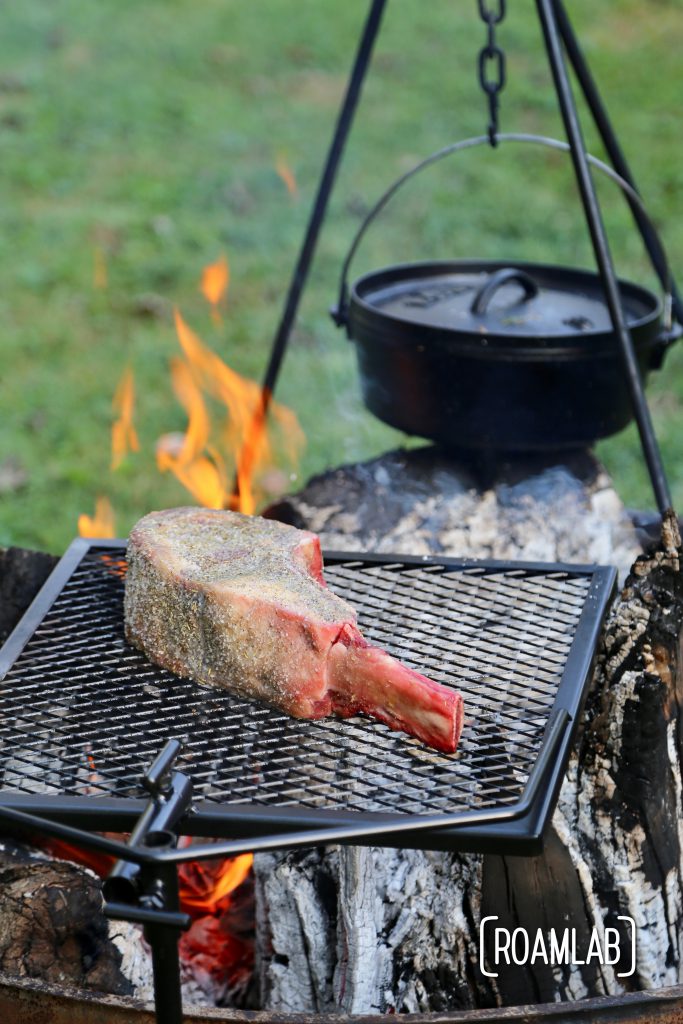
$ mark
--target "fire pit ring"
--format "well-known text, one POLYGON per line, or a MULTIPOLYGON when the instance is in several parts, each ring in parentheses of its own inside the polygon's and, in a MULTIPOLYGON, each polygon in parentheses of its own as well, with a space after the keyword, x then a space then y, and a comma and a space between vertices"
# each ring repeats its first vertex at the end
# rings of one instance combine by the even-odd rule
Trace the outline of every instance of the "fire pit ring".
MULTIPOLYGON (((617 1024, 630 1020, 683 1022, 683 985, 668 988, 627 994, 615 997, 600 997, 568 1003, 550 1003, 489 1009, 401 1015, 406 1024, 504 1024, 511 1021, 539 1024, 551 1024, 558 1021, 585 1021, 617 1024)), ((33 979, 0 975, 0 1018, 23 1024, 153 1024, 155 1019, 153 1006, 131 998, 99 994, 60 987, 33 979)), ((386 1015, 304 1014, 207 1008, 196 1006, 184 1014, 184 1024, 204 1024, 208 1021, 238 1024, 302 1024, 357 1024, 386 1024, 386 1015)))

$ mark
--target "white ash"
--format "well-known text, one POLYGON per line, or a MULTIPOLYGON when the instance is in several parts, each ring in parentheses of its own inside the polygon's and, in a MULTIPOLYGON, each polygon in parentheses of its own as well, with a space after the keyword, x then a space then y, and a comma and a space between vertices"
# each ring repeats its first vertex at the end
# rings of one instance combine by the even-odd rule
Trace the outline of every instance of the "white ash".
POLYGON ((476 486, 466 471, 438 454, 418 461, 416 453, 394 453, 360 466, 345 467, 312 481, 301 494, 288 497, 285 502, 312 529, 321 535, 324 547, 416 555, 439 554, 507 560, 577 562, 615 565, 624 576, 641 550, 634 526, 607 475, 593 460, 581 469, 590 476, 584 480, 567 466, 551 464, 511 482, 498 482, 486 487, 476 486), (336 501, 317 504, 333 486, 339 490, 336 501), (412 469, 417 465, 422 475, 416 485, 412 477, 412 469))
MULTIPOLYGON (((133 996, 142 1001, 151 1002, 154 998, 153 971, 151 950, 144 936, 141 925, 123 921, 109 921, 109 936, 121 953, 121 971, 133 987, 133 996)), ((182 997, 184 1005, 195 1005, 216 1007, 224 994, 224 988, 217 986, 209 975, 191 962, 180 959, 182 997)))
POLYGON ((154 993, 151 955, 143 937, 143 930, 141 926, 129 922, 117 920, 109 920, 109 936, 121 954, 121 971, 132 986, 135 997, 145 1001, 152 1001, 154 993))
POLYGON ((257 900, 257 932, 262 938, 257 944, 257 973, 261 975, 261 984, 269 989, 269 1002, 281 1006, 306 1006, 319 1013, 334 1007, 333 990, 333 975, 335 963, 334 922, 331 916, 336 910, 335 901, 327 903, 325 889, 331 892, 338 881, 337 849, 333 848, 325 854, 325 868, 321 871, 320 852, 313 850, 296 859, 276 854, 260 854, 255 859, 256 888, 265 894, 265 899, 257 900))

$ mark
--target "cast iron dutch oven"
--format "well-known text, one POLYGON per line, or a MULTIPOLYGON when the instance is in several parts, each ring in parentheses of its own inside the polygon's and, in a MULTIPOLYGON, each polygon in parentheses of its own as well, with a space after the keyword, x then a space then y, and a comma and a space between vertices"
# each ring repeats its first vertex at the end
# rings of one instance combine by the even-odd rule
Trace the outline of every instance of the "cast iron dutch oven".
MULTIPOLYGON (((624 428, 632 417, 632 407, 618 340, 613 330, 599 275, 589 271, 545 264, 475 260, 439 261, 392 266, 360 277, 348 291, 347 270, 364 230, 401 183, 436 157, 431 157, 398 181, 372 210, 357 235, 343 270, 340 302, 332 317, 345 327, 356 346, 364 401, 369 410, 395 428, 457 448, 520 452, 587 446, 624 428)), ((630 282, 619 281, 622 303, 643 379, 661 363, 666 348, 677 335, 663 325, 663 303, 653 292, 630 282)), ((449 147, 435 156, 439 157, 479 139, 449 147)))
MULTIPOLYGON (((523 451, 584 446, 621 430, 632 418, 632 408, 617 339, 613 332, 599 277, 591 272, 539 264, 455 261, 395 266, 366 275, 353 284, 348 313, 348 335, 355 341, 365 404, 378 418, 401 430, 459 448, 486 448, 499 451, 523 451)), ((654 294, 635 284, 620 282, 623 306, 643 378, 662 358, 662 304, 654 294)))

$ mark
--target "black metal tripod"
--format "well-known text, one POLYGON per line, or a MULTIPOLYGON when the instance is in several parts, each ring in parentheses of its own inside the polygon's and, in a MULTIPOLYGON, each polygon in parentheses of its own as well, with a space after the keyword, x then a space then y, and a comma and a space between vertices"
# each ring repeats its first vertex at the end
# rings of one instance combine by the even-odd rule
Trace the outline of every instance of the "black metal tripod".
MULTIPOLYGON (((672 507, 672 498, 654 430, 632 341, 623 310, 613 261, 597 197, 569 75, 567 59, 572 67, 614 169, 636 191, 634 179, 617 139, 562 0, 535 0, 555 89, 569 144, 576 178, 595 257, 614 331, 618 339, 642 447, 659 513, 663 514, 672 507)), ((358 104, 362 86, 380 27, 387 0, 372 0, 363 30, 299 255, 295 266, 263 379, 261 403, 254 420, 251 436, 263 428, 291 333, 343 152, 358 104)), ((671 291, 675 319, 683 324, 683 304, 674 282, 666 276, 661 243, 654 229, 641 212, 641 205, 627 196, 627 200, 655 271, 663 285, 671 291)), ((502 19, 505 8, 504 0, 499 0, 498 13, 491 13, 483 0, 479 0, 480 11, 490 25, 502 19)), ((497 109, 497 94, 504 83, 488 88, 491 110, 497 109)), ((495 126, 489 125, 489 137, 493 146, 496 142, 495 126)))

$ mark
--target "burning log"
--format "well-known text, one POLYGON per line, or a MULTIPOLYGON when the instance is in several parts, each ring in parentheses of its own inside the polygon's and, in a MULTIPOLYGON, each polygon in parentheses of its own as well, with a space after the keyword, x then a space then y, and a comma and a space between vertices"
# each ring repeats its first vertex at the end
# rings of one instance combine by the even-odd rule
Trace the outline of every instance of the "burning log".
POLYGON ((38 977, 45 981, 60 982, 114 994, 131 994, 133 986, 122 970, 122 953, 115 939, 122 940, 117 928, 111 927, 102 912, 102 894, 99 879, 91 872, 71 863, 30 857, 22 848, 5 844, 0 852, 0 972, 21 977, 38 977))
MULTIPOLYGON (((533 858, 354 848, 255 857, 262 1004, 274 1010, 369 1012, 421 1012, 571 999, 674 984, 683 977, 679 938, 682 924, 680 691, 682 686, 683 590, 678 529, 671 519, 655 552, 638 558, 609 617, 578 750, 569 767, 544 852, 533 858), (503 964, 481 974, 478 927, 486 916, 497 916, 500 927, 526 929, 529 936, 574 927, 578 949, 586 949, 592 931, 614 926, 625 939, 626 915, 636 924, 636 972, 627 979, 625 964, 503 964)), ((562 465, 540 458, 492 466, 480 477, 429 448, 329 472, 271 511, 280 518, 321 532, 326 546, 418 553, 434 551, 461 556, 611 562, 626 570, 640 550, 634 530, 603 470, 588 453, 575 455, 562 465)))

